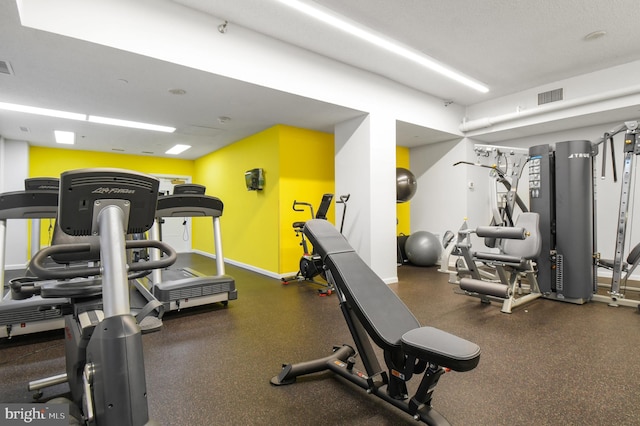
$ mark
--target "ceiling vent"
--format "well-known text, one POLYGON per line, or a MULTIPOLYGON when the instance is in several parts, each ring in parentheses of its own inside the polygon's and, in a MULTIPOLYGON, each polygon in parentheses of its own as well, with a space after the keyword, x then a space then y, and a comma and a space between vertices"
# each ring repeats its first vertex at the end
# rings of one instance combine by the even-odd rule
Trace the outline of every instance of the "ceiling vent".
POLYGON ((563 89, 562 88, 540 93, 538 95, 538 105, 554 102, 558 101, 563 100, 563 89))
POLYGON ((4 74, 13 75, 13 71, 11 66, 9 62, 0 60, 0 73, 4 74))

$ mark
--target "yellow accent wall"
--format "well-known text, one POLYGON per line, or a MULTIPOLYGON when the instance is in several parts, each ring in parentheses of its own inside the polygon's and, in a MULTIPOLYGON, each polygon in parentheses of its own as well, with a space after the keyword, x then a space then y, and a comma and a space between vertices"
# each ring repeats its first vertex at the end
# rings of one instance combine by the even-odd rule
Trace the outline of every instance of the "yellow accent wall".
MULTIPOLYGON (((397 235, 403 234, 406 235, 410 235, 410 202, 398 203, 396 204, 398 224, 397 225, 397 235)), ((396 149, 396 166, 408 169, 410 170, 410 152, 409 148, 397 146, 396 149)))
MULTIPOLYGON (((297 271, 299 267, 299 261, 303 251, 300 245, 300 238, 296 237, 292 226, 293 222, 311 219, 310 211, 297 212, 292 209, 294 200, 311 203, 316 213, 323 195, 328 192, 335 195, 327 214, 327 220, 335 224, 337 219, 341 218, 342 211, 336 212, 336 206, 335 201, 340 194, 335 194, 335 146, 333 134, 324 133, 303 129, 284 126, 280 126, 281 143, 280 148, 280 187, 279 196, 280 216, 279 220, 280 250, 281 255, 279 269, 280 273, 297 271)), ((312 251, 310 243, 308 247, 312 251)))
MULTIPOLYGON (((194 182, 207 186, 207 194, 220 198, 224 204, 221 226, 224 254, 226 258, 264 270, 281 274, 297 271, 302 250, 291 225, 295 221, 308 220, 308 213, 297 213, 292 210, 293 199, 313 203, 315 209, 324 193, 334 191, 334 135, 282 125, 277 125, 195 160, 194 182), (244 172, 254 168, 263 168, 265 183, 262 191, 247 191, 244 180, 244 172)), ((193 244, 194 249, 214 253, 213 238, 210 221, 194 219, 193 244)), ((332 221, 334 215, 332 206, 328 216, 332 221)))
MULTIPOLYGON (((163 175, 162 174, 193 176, 195 162, 191 160, 185 160, 123 154, 90 152, 92 151, 62 149, 31 146, 29 150, 29 177, 59 177, 62 172, 75 169, 101 167, 123 168, 149 174, 163 175)), ((43 221, 42 226, 41 245, 45 246, 50 244, 50 224, 43 221)))

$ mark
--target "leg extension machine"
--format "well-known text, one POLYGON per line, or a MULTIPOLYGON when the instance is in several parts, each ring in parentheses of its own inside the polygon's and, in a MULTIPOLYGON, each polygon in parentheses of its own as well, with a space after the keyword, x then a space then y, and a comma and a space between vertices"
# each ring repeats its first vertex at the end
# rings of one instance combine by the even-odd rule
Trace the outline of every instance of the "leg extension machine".
POLYGON ((503 301, 502 313, 511 313, 514 307, 527 303, 541 296, 536 276, 533 260, 540 255, 541 243, 539 228, 539 217, 537 213, 522 213, 517 218, 516 227, 500 227, 488 226, 478 227, 475 231, 467 229, 460 231, 468 235, 463 243, 458 242, 458 248, 467 267, 463 270, 471 276, 461 278, 459 284, 461 289, 468 294, 480 297, 483 302, 488 303, 494 298, 503 301), (491 238, 503 240, 501 253, 472 252, 468 236, 473 232, 480 237, 491 238), (500 282, 482 280, 480 272, 476 262, 481 262, 487 265, 494 267, 500 282), (526 277, 529 285, 528 294, 518 296, 522 291, 521 280, 522 276, 526 277))

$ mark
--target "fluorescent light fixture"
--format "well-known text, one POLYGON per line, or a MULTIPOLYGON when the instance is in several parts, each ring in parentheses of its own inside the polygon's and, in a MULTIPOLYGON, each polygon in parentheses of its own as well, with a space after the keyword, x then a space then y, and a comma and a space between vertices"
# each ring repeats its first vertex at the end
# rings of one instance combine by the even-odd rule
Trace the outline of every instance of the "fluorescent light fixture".
POLYGON ((112 118, 89 115, 87 121, 91 122, 118 126, 125 127, 157 131, 171 133, 177 130, 173 127, 163 126, 139 122, 117 119, 112 118))
POLYGON ((52 117, 106 124, 132 128, 157 131, 170 133, 174 132, 177 128, 139 122, 82 114, 56 110, 16 104, 0 102, 0 110, 12 111, 40 115, 52 117))
POLYGON ((279 2, 296 10, 304 14, 374 45, 412 61, 453 80, 483 93, 487 93, 489 91, 488 87, 446 67, 425 55, 375 34, 368 30, 347 21, 333 14, 331 14, 302 1, 294 0, 278 0, 279 2))
POLYGON ((176 155, 181 153, 192 147, 189 145, 177 144, 165 152, 165 154, 176 155))
POLYGON ((21 105, 17 104, 7 103, 0 102, 0 109, 5 110, 40 115, 61 118, 84 121, 88 117, 84 114, 73 113, 69 112, 43 108, 21 105))
POLYGON ((71 145, 75 143, 75 132, 54 130, 54 132, 55 138, 57 143, 62 144, 69 144, 71 145))

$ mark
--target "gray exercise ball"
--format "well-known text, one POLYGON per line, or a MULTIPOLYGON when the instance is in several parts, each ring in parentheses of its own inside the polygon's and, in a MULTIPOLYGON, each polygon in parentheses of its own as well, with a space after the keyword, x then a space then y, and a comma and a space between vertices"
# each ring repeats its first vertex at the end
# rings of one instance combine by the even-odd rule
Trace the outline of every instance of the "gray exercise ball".
POLYGON ((417 266, 432 266, 436 264, 439 258, 442 249, 439 239, 433 234, 426 231, 417 231, 408 237, 405 244, 405 250, 407 257, 411 263, 417 266))
POLYGON ((397 180, 396 184, 397 202, 401 203, 409 201, 415 194, 417 189, 417 181, 413 173, 409 170, 405 168, 396 168, 396 174, 397 180))

